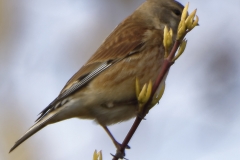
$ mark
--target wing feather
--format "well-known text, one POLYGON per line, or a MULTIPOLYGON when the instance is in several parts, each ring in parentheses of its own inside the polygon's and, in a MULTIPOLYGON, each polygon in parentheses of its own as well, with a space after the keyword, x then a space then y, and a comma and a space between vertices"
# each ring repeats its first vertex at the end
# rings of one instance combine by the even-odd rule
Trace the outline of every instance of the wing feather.
POLYGON ((131 54, 136 54, 142 50, 144 46, 144 34, 148 29, 137 23, 127 22, 132 18, 130 17, 116 27, 114 31, 110 34, 99 48, 95 53, 80 70, 76 73, 74 75, 67 83, 60 93, 59 96, 42 111, 37 121, 41 120, 45 116, 54 110, 56 105, 64 99, 75 92, 80 89, 94 78, 99 74, 116 63, 127 57, 133 55, 131 54))

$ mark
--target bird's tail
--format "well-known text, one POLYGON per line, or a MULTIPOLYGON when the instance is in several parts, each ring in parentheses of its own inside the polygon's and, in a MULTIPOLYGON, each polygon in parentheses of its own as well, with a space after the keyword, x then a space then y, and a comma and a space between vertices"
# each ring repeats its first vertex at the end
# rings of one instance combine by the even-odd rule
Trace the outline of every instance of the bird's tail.
POLYGON ((47 114, 40 120, 35 123, 22 137, 18 140, 10 150, 9 153, 13 151, 16 148, 22 143, 38 131, 45 127, 46 125, 50 124, 52 119, 58 115, 64 108, 65 107, 60 107, 62 108, 59 108, 55 110, 54 111, 47 114))

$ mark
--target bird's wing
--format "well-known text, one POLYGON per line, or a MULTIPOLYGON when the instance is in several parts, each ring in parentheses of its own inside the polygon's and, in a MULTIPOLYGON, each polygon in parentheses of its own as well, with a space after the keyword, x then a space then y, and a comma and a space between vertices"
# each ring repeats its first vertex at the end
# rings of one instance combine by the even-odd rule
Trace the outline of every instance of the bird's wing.
POLYGON ((106 39, 103 43, 82 68, 69 80, 61 92, 65 91, 65 88, 69 88, 69 84, 71 87, 72 83, 74 83, 80 78, 85 75, 90 73, 99 66, 103 63, 113 61, 120 60, 132 54, 139 52, 143 47, 145 42, 144 41, 144 33, 146 32, 147 28, 135 23, 133 24, 126 22, 130 19, 126 19, 123 23, 119 24, 115 29, 106 39))
POLYGON ((60 104, 67 97, 75 92, 81 88, 89 82, 95 77, 102 72, 116 63, 129 56, 136 54, 142 50, 144 46, 143 36, 147 29, 138 25, 133 25, 126 23, 122 23, 117 26, 115 30, 111 33, 95 53, 89 60, 67 83, 60 93, 58 97, 41 112, 39 117, 36 121, 40 120, 47 114, 56 108, 56 105, 60 104))

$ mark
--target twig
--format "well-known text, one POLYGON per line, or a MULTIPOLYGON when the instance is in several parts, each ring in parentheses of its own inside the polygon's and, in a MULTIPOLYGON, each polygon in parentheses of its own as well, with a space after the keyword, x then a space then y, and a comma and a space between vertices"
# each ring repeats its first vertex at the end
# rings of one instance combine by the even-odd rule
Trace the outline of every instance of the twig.
POLYGON ((173 64, 184 51, 187 42, 184 38, 188 32, 190 32, 194 27, 198 25, 198 21, 199 21, 198 17, 196 14, 196 8, 189 16, 187 12, 189 4, 187 4, 184 9, 182 13, 181 20, 179 24, 178 29, 177 37, 172 48, 171 47, 171 51, 169 54, 167 53, 170 48, 172 45, 172 29, 168 30, 165 26, 164 33, 164 39, 163 43, 165 48, 165 56, 161 69, 155 82, 152 88, 151 94, 149 98, 145 104, 143 105, 143 109, 141 112, 142 115, 136 117, 136 118, 131 128, 125 138, 121 146, 120 150, 117 150, 117 152, 113 158, 112 160, 118 160, 118 158, 124 158, 125 149, 142 120, 146 115, 151 107, 150 107, 154 97, 155 93, 165 76, 168 72, 170 68, 173 64), (175 56, 176 53, 178 49, 179 48, 178 54, 175 56), (119 152, 123 154, 119 157, 119 152), (193 18, 196 16, 196 19, 193 18))
MULTIPOLYGON (((145 104, 143 113, 146 113, 146 111, 152 100, 153 96, 155 93, 157 89, 164 77, 167 73, 169 69, 174 62, 172 61, 178 48, 180 44, 180 41, 178 40, 176 40, 172 49, 170 53, 167 58, 165 58, 163 63, 162 68, 159 73, 157 78, 153 86, 152 93, 151 92, 151 97, 146 104, 145 104)), ((122 143, 121 147, 120 152, 124 153, 125 151, 125 149, 131 139, 133 135, 137 129, 142 120, 145 116, 144 114, 144 117, 141 117, 137 116, 131 128, 125 138, 123 142, 122 143)), ((112 160, 118 160, 117 153, 116 153, 112 160)))

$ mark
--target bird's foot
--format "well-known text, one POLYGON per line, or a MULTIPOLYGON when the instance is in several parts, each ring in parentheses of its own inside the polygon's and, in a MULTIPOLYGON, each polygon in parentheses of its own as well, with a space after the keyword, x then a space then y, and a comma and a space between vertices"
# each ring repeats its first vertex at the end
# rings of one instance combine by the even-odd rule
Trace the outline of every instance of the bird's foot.
POLYGON ((123 152, 117 149, 116 154, 115 155, 111 154, 112 156, 118 159, 122 159, 129 160, 123 157, 125 157, 125 152, 123 150, 123 152))
POLYGON ((141 113, 139 113, 138 112, 137 117, 143 120, 146 120, 145 117, 146 116, 142 116, 145 114, 141 113))
MULTIPOLYGON (((114 144, 118 151, 120 151, 122 148, 122 144, 118 143, 120 142, 115 141, 114 144)), ((124 148, 126 149, 130 149, 132 148, 128 145, 124 148)))

